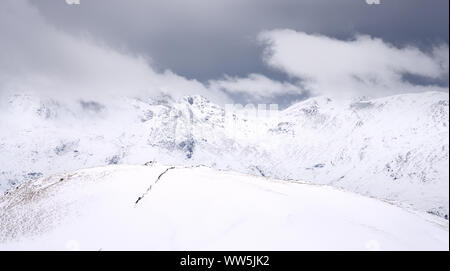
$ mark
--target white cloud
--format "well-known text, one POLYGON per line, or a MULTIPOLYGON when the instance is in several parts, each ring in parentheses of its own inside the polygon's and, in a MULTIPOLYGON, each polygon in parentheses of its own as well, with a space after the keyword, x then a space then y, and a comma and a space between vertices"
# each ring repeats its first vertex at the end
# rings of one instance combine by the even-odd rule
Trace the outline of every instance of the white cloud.
POLYGON ((200 94, 212 99, 226 99, 224 94, 214 93, 197 80, 189 80, 170 71, 160 73, 153 70, 144 57, 127 55, 112 49, 101 43, 85 36, 77 36, 70 35, 54 27, 46 22, 35 8, 29 5, 26 1, 18 0, 6 0, 1 2, 0 13, 0 72, 0 94, 12 92, 32 92, 57 98, 68 98, 104 99, 110 96, 122 96, 155 95, 163 92, 175 96, 194 94, 200 94))
POLYGON ((419 86, 403 81, 403 75, 408 74, 434 79, 442 78, 448 75, 448 45, 442 45, 438 47, 430 54, 425 53, 414 47, 397 48, 379 39, 361 35, 352 40, 344 41, 318 35, 311 35, 291 30, 274 30, 264 32, 259 35, 259 40, 266 46, 264 60, 270 66, 283 71, 295 78, 301 79, 304 86, 309 90, 317 94, 350 95, 360 95, 381 96, 396 93, 435 90, 448 91, 448 89, 435 86, 419 86))
POLYGON ((12 92, 32 92, 56 98, 101 100, 113 96, 149 96, 165 93, 176 97, 194 94, 200 94, 218 103, 227 103, 232 100, 228 95, 245 95, 256 100, 275 98, 285 95, 302 95, 307 90, 317 94, 328 93, 367 95, 378 96, 401 92, 411 92, 442 88, 417 86, 404 82, 401 77, 406 73, 433 78, 448 76, 448 45, 441 45, 428 55, 415 47, 397 48, 377 39, 366 36, 359 36, 350 41, 342 41, 322 36, 310 35, 289 30, 279 30, 263 32, 258 38, 267 46, 264 58, 267 64, 285 72, 295 78, 290 82, 280 82, 259 74, 251 74, 247 77, 238 77, 226 76, 222 79, 209 81, 207 85, 195 80, 189 80, 170 71, 158 72, 151 67, 146 56, 130 55, 113 49, 87 35, 75 36, 63 31, 48 23, 34 7, 24 0, 5 0, 0 2, 0 94, 12 92))
POLYGON ((231 94, 244 94, 252 97, 256 99, 272 98, 277 96, 288 95, 299 95, 303 93, 303 91, 299 86, 286 82, 281 82, 273 80, 261 74, 250 74, 247 78, 226 76, 223 80, 214 80, 209 82, 209 88, 218 91, 225 91, 231 94))

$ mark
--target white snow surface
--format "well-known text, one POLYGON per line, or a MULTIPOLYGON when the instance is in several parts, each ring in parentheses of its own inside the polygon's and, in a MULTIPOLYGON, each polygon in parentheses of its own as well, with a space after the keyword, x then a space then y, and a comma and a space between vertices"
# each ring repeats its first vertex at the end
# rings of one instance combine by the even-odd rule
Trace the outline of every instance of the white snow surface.
POLYGON ((45 176, 109 164, 141 164, 153 160, 163 163, 189 166, 200 165, 287 180, 300 180, 314 184, 324 184, 403 205, 448 218, 449 200, 449 93, 437 92, 420 93, 399 95, 375 99, 340 100, 327 97, 316 97, 296 104, 269 117, 230 112, 200 96, 192 96, 177 100, 164 96, 153 98, 117 98, 111 102, 89 101, 66 102, 39 98, 29 94, 14 95, 1 102, 2 113, 0 117, 0 193, 27 181, 45 176))
POLYGON ((448 221, 440 217, 399 207, 386 202, 326 186, 267 178, 202 167, 171 167, 154 163, 148 166, 115 165, 83 170, 41 178, 24 184, 0 198, 0 250, 218 250, 449 250, 448 221))

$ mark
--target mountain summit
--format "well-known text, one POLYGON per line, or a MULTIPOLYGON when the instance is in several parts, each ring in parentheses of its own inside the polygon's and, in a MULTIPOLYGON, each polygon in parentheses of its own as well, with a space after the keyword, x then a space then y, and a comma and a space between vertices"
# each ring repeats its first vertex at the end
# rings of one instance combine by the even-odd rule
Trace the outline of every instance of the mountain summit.
POLYGON ((26 181, 57 173, 108 164, 143 164, 150 161, 189 166, 202 165, 284 180, 300 180, 314 184, 325 184, 403 205, 407 205, 448 219, 449 161, 449 94, 440 92, 412 93, 376 99, 339 100, 328 97, 316 97, 296 104, 275 114, 268 114, 250 110, 231 110, 217 105, 200 96, 190 96, 175 100, 168 97, 150 98, 121 98, 108 103, 82 100, 71 104, 49 99, 44 100, 28 95, 11 96, 7 103, 4 116, 0 116, 0 147, 1 157, 0 188, 3 192, 26 181))

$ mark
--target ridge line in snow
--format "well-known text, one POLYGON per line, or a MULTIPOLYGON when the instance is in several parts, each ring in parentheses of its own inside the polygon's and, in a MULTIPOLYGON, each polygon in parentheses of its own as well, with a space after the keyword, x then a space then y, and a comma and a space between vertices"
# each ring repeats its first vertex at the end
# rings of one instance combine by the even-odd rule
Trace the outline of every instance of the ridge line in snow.
POLYGON ((173 166, 168 168, 160 174, 154 183, 150 185, 148 189, 139 197, 138 198, 135 203, 135 207, 139 202, 139 201, 143 199, 151 190, 154 184, 155 185, 156 185, 164 174, 165 174, 169 171, 176 168, 177 167, 173 166))

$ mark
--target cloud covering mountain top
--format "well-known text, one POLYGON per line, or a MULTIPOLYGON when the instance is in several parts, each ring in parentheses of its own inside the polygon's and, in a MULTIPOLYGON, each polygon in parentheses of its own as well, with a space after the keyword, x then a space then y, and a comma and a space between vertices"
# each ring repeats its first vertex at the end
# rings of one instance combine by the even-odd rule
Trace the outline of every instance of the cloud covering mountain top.
POLYGON ((152 65, 162 70, 170 69, 178 74, 204 82, 227 74, 233 77, 244 77, 251 73, 261 73, 267 77, 282 80, 283 76, 267 68, 261 60, 261 52, 263 48, 258 46, 257 34, 264 30, 279 29, 292 29, 299 32, 315 33, 343 40, 351 39, 358 33, 380 38, 399 47, 412 44, 426 50, 440 43, 448 43, 449 0, 406 0, 384 1, 379 5, 368 5, 365 0, 216 0, 167 0, 163 1, 121 0, 106 0, 84 1, 79 5, 68 6, 64 0, 32 0, 28 2, 35 6, 47 21, 58 28, 75 35, 89 33, 115 48, 126 51, 134 55, 146 55, 150 57, 152 65))
POLYGON ((139 96, 154 96, 163 93, 177 97, 185 95, 198 94, 209 98, 217 103, 222 104, 234 101, 240 102, 239 97, 247 97, 246 101, 271 103, 284 97, 301 99, 310 95, 326 94, 331 96, 352 95, 384 96, 390 94, 428 90, 448 91, 448 86, 437 85, 433 82, 418 86, 403 78, 411 75, 432 80, 448 77, 448 43, 437 44, 433 51, 425 52, 413 46, 397 47, 377 38, 361 35, 349 40, 340 40, 321 35, 304 33, 286 29, 265 31, 259 34, 259 42, 265 47, 265 53, 262 57, 269 68, 275 69, 287 74, 289 79, 280 81, 258 73, 251 73, 243 77, 226 75, 203 82, 193 79, 188 79, 169 70, 160 71, 151 66, 151 56, 134 54, 108 45, 105 41, 88 33, 76 35, 53 25, 43 16, 38 9, 23 0, 14 1, 8 0, 1 2, 0 17, 0 35, 2 39, 0 46, 0 94, 15 92, 31 92, 50 97, 62 99, 105 99, 111 95, 132 97, 139 96))
POLYGON ((448 87, 444 88, 435 85, 425 86, 416 86, 404 80, 403 76, 407 74, 435 79, 448 77, 449 48, 447 44, 442 44, 434 48, 432 52, 426 53, 413 46, 398 48, 380 39, 364 35, 360 35, 351 40, 339 40, 320 35, 312 35, 291 30, 274 30, 264 32, 259 35, 260 39, 266 46, 264 59, 268 65, 287 73, 291 76, 302 80, 305 87, 314 93, 337 95, 353 95, 383 96, 391 94, 413 92, 428 90, 435 90, 448 91, 448 87))

